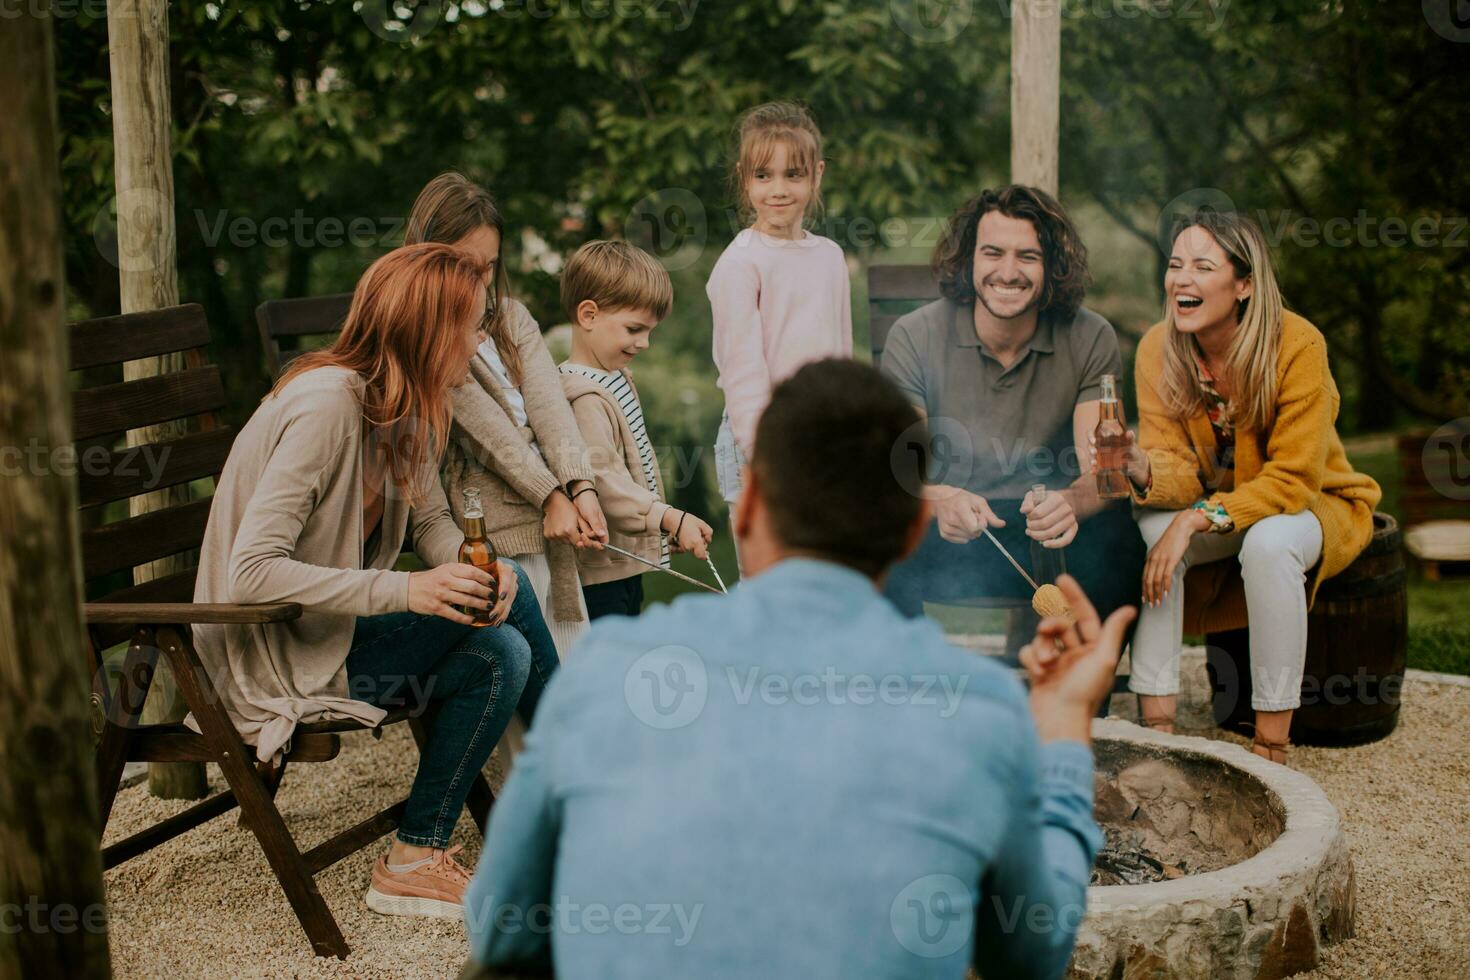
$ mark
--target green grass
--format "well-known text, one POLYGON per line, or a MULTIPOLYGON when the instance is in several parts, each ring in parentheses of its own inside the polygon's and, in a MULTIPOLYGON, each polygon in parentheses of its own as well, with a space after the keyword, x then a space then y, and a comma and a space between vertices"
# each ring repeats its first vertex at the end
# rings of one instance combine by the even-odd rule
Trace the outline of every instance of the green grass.
MULTIPOLYGON (((730 535, 729 523, 722 514, 709 520, 716 533, 711 545, 710 554, 727 587, 732 588, 739 579, 734 545, 730 535)), ((645 610, 655 603, 669 602, 681 594, 703 591, 672 576, 649 569, 644 578, 645 610)), ((673 569, 716 587, 714 577, 706 563, 698 560, 689 554, 675 554, 671 562, 673 569)))
POLYGON ((1470 627, 1464 614, 1470 607, 1470 577, 1433 582, 1416 579, 1412 574, 1408 585, 1409 619, 1408 666, 1424 670, 1458 674, 1470 674, 1470 627))

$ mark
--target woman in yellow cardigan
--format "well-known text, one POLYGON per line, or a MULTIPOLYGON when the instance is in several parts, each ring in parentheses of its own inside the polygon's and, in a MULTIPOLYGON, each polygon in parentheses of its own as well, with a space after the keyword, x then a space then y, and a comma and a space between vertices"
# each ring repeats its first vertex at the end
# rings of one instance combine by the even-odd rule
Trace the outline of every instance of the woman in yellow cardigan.
POLYGON ((1166 313, 1141 341, 1135 361, 1140 435, 1128 446, 1127 471, 1140 512, 1140 529, 1150 549, 1143 577, 1144 606, 1132 644, 1131 681, 1148 727, 1172 731, 1179 687, 1179 658, 1187 611, 1192 631, 1249 627, 1256 753, 1284 764, 1292 713, 1299 705, 1309 607, 1320 582, 1344 569, 1368 543, 1380 491, 1373 479, 1352 470, 1334 426, 1340 402, 1322 334, 1305 319, 1284 308, 1265 239, 1255 222, 1236 214, 1207 211, 1193 214, 1175 235, 1165 281, 1166 313), (1240 575, 1223 559, 1238 555, 1240 575), (1185 586, 1186 569, 1199 567, 1185 586))

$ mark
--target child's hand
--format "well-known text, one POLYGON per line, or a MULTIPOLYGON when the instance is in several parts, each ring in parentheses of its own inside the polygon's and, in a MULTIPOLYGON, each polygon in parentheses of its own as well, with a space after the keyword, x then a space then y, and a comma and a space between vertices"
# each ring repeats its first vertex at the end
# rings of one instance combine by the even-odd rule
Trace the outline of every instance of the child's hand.
POLYGON ((692 514, 688 514, 683 518, 683 522, 676 538, 672 543, 676 551, 693 553, 700 561, 707 560, 708 548, 713 536, 713 530, 709 524, 692 514))

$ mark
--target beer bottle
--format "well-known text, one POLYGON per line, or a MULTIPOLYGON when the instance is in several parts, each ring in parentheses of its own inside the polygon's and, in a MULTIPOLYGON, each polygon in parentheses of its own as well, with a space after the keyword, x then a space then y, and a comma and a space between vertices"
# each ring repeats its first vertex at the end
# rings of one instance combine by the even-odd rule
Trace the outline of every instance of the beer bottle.
POLYGON ((1125 470, 1127 443, 1125 421, 1121 403, 1117 393, 1116 378, 1112 375, 1103 375, 1101 381, 1100 418, 1094 433, 1097 463, 1096 484, 1099 497, 1106 499, 1118 499, 1130 496, 1128 481, 1125 470))
MULTIPOLYGON (((484 512, 479 489, 468 488, 463 491, 463 504, 465 539, 460 547, 458 557, 461 563, 472 565, 489 574, 492 604, 499 591, 495 550, 486 536, 484 521, 484 512)), ((460 610, 473 617, 475 626, 488 626, 490 622, 488 610, 466 607, 460 610)))
MULTIPOLYGON (((1059 576, 1066 573, 1065 548, 1048 548, 1034 538, 1029 540, 1032 574, 1037 585, 1054 584, 1059 576)), ((1049 491, 1045 485, 1038 483, 1031 488, 1035 505, 1039 505, 1046 497, 1049 491)))

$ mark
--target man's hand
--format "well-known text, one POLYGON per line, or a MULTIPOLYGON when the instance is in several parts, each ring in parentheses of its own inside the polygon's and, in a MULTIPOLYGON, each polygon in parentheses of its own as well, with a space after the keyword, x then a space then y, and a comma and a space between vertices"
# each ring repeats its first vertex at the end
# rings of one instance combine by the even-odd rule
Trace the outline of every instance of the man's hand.
POLYGON ((1042 543, 1044 547, 1055 549, 1065 547, 1075 539, 1079 528, 1078 517, 1066 493, 1061 491, 1048 492, 1038 505, 1034 491, 1027 491, 1020 509, 1021 513, 1027 517, 1027 536, 1042 543))
POLYGON ((1075 627, 1058 617, 1048 617, 1039 624, 1035 639, 1020 651, 1020 661, 1027 671, 1030 683, 1030 706, 1042 742, 1067 739, 1090 744, 1090 721, 1112 687, 1126 629, 1137 613, 1136 607, 1122 607, 1110 615, 1106 623, 1100 623, 1098 614, 1075 579, 1063 574, 1057 582, 1076 620, 1075 627))
POLYGON ((940 535, 944 540, 958 544, 965 544, 979 536, 986 527, 1005 526, 1005 521, 998 518, 983 497, 959 488, 944 486, 931 487, 930 495, 940 535))

